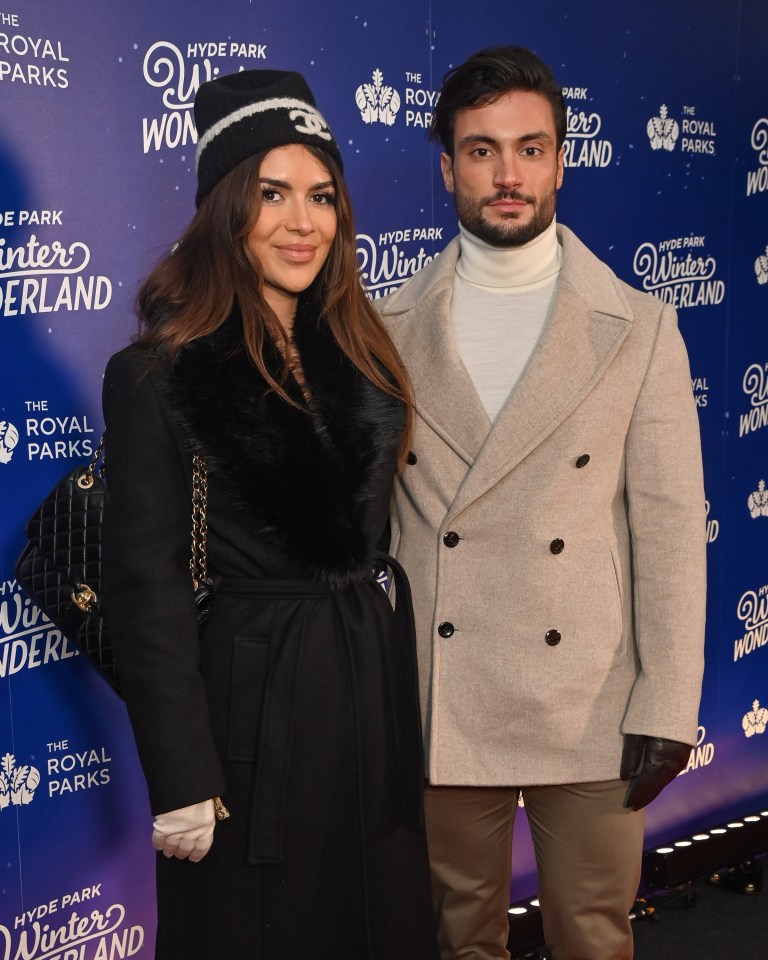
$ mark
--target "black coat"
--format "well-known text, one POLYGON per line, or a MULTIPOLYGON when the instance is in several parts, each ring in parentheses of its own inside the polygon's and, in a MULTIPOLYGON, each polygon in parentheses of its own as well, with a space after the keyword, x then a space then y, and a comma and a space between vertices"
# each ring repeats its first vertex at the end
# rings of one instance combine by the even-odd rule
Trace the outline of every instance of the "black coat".
MULTIPOLYGON (((104 390, 109 498, 104 527, 104 607, 154 813, 158 814, 221 794, 232 818, 217 825, 212 850, 199 864, 158 857, 158 958, 170 960, 291 960, 309 956, 339 960, 423 960, 436 958, 420 807, 421 772, 415 658, 407 604, 395 611, 372 573, 375 547, 384 525, 403 423, 402 407, 355 371, 307 305, 299 309, 294 332, 309 396, 309 409, 295 381, 287 387, 302 409, 294 409, 274 394, 243 351, 241 322, 236 313, 217 333, 186 346, 173 366, 138 344, 112 357, 107 368, 104 390), (203 454, 209 470, 208 565, 217 587, 210 617, 201 633, 196 626, 190 571, 192 452, 203 454)), ((267 361, 277 372, 280 357, 270 349, 267 361)))

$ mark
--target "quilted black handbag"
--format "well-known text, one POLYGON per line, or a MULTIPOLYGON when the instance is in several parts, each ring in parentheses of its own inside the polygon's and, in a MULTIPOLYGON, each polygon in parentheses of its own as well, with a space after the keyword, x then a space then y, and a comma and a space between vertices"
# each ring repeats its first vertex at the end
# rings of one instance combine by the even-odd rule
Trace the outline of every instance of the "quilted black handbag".
POLYGON ((101 535, 106 489, 99 463, 103 450, 103 437, 91 463, 71 471, 56 484, 27 522, 25 531, 28 541, 16 564, 15 573, 18 583, 51 620, 101 672, 115 690, 120 688, 99 602, 101 594, 101 535))
MULTIPOLYGON (((28 541, 14 568, 17 582, 67 638, 71 639, 119 695, 120 685, 103 616, 100 609, 101 586, 102 522, 107 493, 102 458, 104 442, 103 436, 91 462, 72 471, 62 478, 45 498, 26 524, 25 530, 28 541)), ((212 585, 206 574, 206 539, 207 475, 204 461, 195 456, 193 471, 193 522, 191 570, 199 623, 204 622, 212 594, 212 585)))

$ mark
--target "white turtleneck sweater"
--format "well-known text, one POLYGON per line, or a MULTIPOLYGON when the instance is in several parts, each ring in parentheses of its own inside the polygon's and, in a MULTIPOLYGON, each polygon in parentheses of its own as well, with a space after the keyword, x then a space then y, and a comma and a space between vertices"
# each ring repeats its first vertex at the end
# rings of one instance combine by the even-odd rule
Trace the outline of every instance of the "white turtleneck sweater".
POLYGON ((457 349, 491 421, 495 420, 530 358, 547 320, 561 264, 561 253, 554 220, 546 230, 527 244, 517 248, 500 248, 489 245, 460 226, 460 255, 456 265, 451 310, 452 329, 457 349))

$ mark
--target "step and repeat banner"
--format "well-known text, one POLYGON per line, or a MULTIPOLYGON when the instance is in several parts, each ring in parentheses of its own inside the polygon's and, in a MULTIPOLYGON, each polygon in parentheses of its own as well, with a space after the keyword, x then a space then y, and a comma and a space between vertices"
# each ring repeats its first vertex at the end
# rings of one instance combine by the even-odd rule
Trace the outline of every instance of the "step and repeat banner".
MULTIPOLYGON (((28 515, 61 474, 89 458, 101 433, 100 395, 104 363, 137 332, 132 303, 139 280, 193 214, 195 133, 191 106, 199 83, 226 72, 259 67, 300 70, 306 75, 343 151, 357 216, 360 270, 373 298, 386 295, 437 255, 458 229, 452 201, 443 189, 436 149, 424 139, 443 73, 478 49, 498 42, 529 46, 550 63, 563 86, 568 110, 567 166, 558 213, 624 280, 676 306, 689 352, 705 456, 710 576, 706 671, 698 741, 687 770, 648 811, 649 845, 768 804, 768 185, 768 0, 692 0, 610 3, 605 0, 474 0, 471 5, 421 0, 338 0, 329 6, 304 0, 227 0, 204 2, 0 0, 0 781, 0 960, 150 958, 154 947, 153 862, 146 794, 123 706, 69 642, 19 590, 13 572, 28 515)), ((530 842, 522 830, 516 840, 514 898, 536 890, 530 842)))

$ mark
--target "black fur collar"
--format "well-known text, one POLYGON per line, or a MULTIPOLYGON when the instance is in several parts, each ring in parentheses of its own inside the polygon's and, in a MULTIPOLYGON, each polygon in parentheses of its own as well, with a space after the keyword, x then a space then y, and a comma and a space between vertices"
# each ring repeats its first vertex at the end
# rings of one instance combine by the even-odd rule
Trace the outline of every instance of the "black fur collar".
MULTIPOLYGON (((298 385, 291 378, 287 390, 303 409, 291 408, 270 389, 242 347, 242 323, 237 310, 217 332, 184 347, 171 372, 169 402, 191 450, 205 457, 212 483, 221 483, 239 507, 255 517, 261 534, 292 561, 299 575, 319 579, 337 588, 371 574, 371 553, 380 534, 404 423, 402 404, 375 388, 343 355, 327 329, 310 295, 300 300, 293 333, 311 400, 307 404, 298 385)), ((277 374, 282 364, 276 348, 270 343, 266 358, 269 369, 277 374)))

